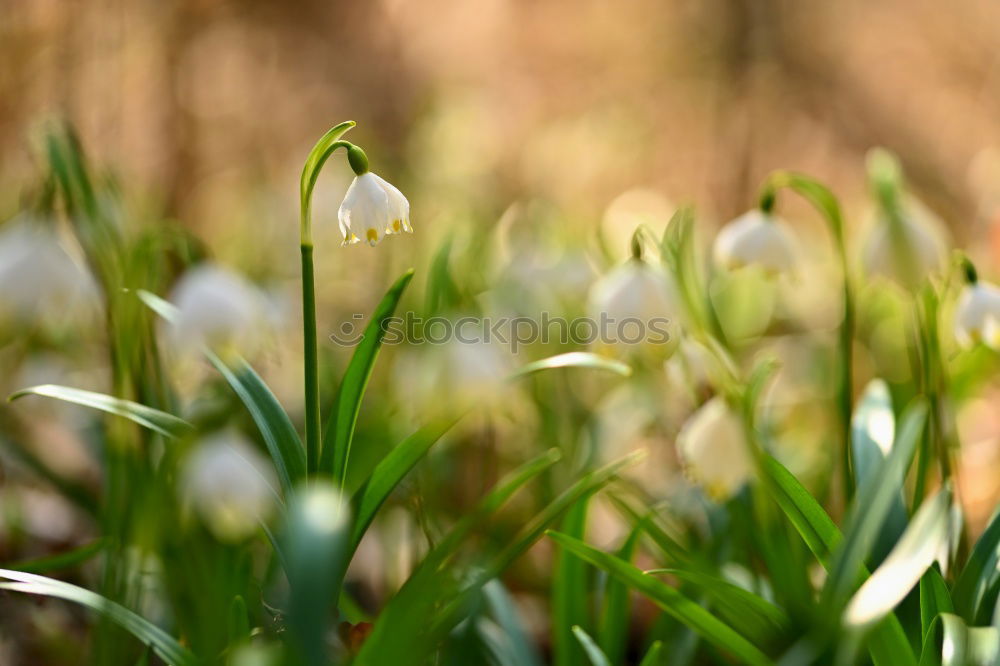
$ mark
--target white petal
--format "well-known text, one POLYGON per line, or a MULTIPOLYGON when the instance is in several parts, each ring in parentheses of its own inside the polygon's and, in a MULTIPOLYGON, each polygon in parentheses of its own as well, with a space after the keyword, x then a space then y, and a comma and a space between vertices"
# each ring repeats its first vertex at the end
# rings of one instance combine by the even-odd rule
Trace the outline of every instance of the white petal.
POLYGON ((689 418, 677 436, 677 447, 687 472, 695 482, 703 486, 710 495, 721 498, 727 498, 737 491, 751 475, 752 464, 742 422, 737 413, 720 397, 715 397, 707 402, 689 418))
POLYGON ((386 230, 386 234, 397 234, 403 231, 412 232, 409 219, 409 202, 400 190, 377 175, 372 173, 373 176, 386 193, 388 202, 388 222, 386 230))
MULTIPOLYGON (((606 327, 610 339, 601 338, 601 342, 618 346, 631 346, 640 343, 636 340, 641 334, 642 342, 657 341, 656 347, 665 356, 672 354, 679 342, 677 319, 680 313, 672 284, 667 275, 654 266, 640 260, 632 259, 612 270, 593 285, 589 295, 589 312, 598 328, 606 327), (663 341, 660 320, 670 320, 666 327, 669 339, 663 341), (627 320, 638 320, 643 328, 639 330, 639 324, 627 320), (623 339, 617 339, 620 333, 623 339)), ((654 345, 644 345, 651 351, 654 345)))
POLYGON ((356 177, 352 182, 339 209, 338 216, 342 233, 347 244, 363 240, 373 246, 378 243, 385 234, 389 219, 389 210, 388 197, 377 176, 369 172, 356 177))
POLYGON ((751 210, 731 222, 721 229, 716 238, 714 246, 714 253, 717 262, 732 269, 752 265, 760 265, 768 272, 774 274, 790 272, 796 264, 795 243, 783 225, 759 210, 751 210))
POLYGON ((171 301, 178 307, 178 315, 173 324, 173 342, 181 352, 197 351, 204 346, 218 351, 227 348, 253 346, 264 323, 263 299, 259 291, 239 275, 221 267, 210 264, 202 264, 186 272, 172 292, 171 301))
POLYGON ((184 503, 194 508, 217 537, 224 540, 237 540, 250 535, 256 530, 259 522, 270 514, 276 502, 277 496, 275 475, 269 461, 235 432, 227 431, 202 440, 183 463, 179 487, 184 503))
POLYGON ((980 281, 973 285, 969 285, 961 292, 955 313, 955 335, 961 345, 968 347, 980 342, 996 348, 1000 342, 997 338, 998 324, 1000 320, 1000 289, 994 285, 980 281))

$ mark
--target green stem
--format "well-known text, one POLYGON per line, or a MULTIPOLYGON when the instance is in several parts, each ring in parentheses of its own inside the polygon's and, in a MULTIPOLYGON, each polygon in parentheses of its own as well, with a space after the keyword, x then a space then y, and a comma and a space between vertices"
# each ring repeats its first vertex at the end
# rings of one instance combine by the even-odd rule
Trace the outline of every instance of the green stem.
POLYGON ((305 430, 307 471, 310 475, 317 471, 320 455, 320 407, 318 383, 318 350, 313 258, 313 246, 302 243, 301 248, 302 272, 304 354, 305 418, 305 430))
POLYGON ((317 471, 321 453, 320 401, 318 383, 318 351, 313 253, 313 245, 311 231, 311 196, 322 167, 333 152, 339 148, 351 149, 353 145, 339 138, 356 124, 352 121, 346 121, 331 128, 320 138, 310 152, 304 165, 300 181, 300 240, 302 275, 304 362, 305 424, 307 472, 311 475, 317 471))
POLYGON ((841 452, 845 501, 853 497, 854 489, 853 466, 851 447, 851 421, 853 402, 853 341, 855 329, 855 302, 845 238, 843 218, 835 196, 822 184, 804 175, 785 171, 772 173, 765 183, 760 199, 760 207, 767 213, 774 207, 777 190, 786 187, 791 188, 808 201, 824 217, 830 229, 842 276, 843 316, 838 338, 838 353, 840 357, 840 372, 837 384, 837 408, 840 424, 841 452))

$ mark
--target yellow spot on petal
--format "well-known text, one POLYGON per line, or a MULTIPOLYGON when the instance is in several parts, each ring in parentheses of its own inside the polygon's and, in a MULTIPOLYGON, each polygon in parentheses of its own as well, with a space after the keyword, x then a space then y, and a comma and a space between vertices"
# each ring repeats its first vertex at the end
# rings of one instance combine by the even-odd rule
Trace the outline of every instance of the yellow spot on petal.
POLYGON ((393 221, 392 226, 394 232, 398 233, 401 231, 402 225, 401 220, 397 219, 393 221))
POLYGON ((378 239, 378 234, 377 230, 371 228, 366 231, 366 238, 369 243, 373 244, 377 243, 378 239))

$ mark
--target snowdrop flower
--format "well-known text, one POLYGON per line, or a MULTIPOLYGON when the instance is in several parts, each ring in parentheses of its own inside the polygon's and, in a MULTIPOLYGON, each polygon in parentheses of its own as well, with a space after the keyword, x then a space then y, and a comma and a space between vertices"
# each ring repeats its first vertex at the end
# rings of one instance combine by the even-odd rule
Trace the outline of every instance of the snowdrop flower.
POLYGON ((796 264, 795 242, 782 223, 778 222, 773 216, 756 208, 738 217, 723 227, 716 237, 714 245, 714 255, 717 263, 731 269, 737 269, 748 266, 757 265, 761 266, 769 276, 792 272, 796 264))
POLYGON ((636 248, 633 257, 601 278, 592 286, 589 296, 589 308, 596 334, 594 342, 599 347, 624 351, 651 352, 666 358, 675 351, 679 342, 679 327, 675 319, 680 310, 676 303, 673 287, 666 275, 656 267, 642 260, 636 248))
POLYGON ((960 346, 971 347, 980 342, 994 349, 1000 349, 1000 290, 997 286, 979 281, 974 267, 966 259, 965 266, 967 283, 959 297, 955 313, 955 334, 960 346))
POLYGON ((239 435, 230 430, 203 439, 189 455, 182 465, 179 486, 183 502, 194 509, 217 538, 226 541, 236 541, 251 535, 260 523, 271 514, 277 499, 275 474, 269 462, 239 435))
POLYGON ((944 261, 945 249, 942 243, 929 228, 927 224, 913 217, 902 215, 893 215, 876 221, 869 234, 862 258, 867 275, 884 277, 906 287, 914 287, 928 275, 939 271, 944 261))
POLYGON ((752 472, 753 464, 741 417, 718 395, 707 402, 687 420, 677 437, 678 451, 687 474, 711 496, 718 499, 726 499, 738 491, 749 478, 752 472))
POLYGON ((174 289, 170 299, 178 309, 177 317, 173 322, 172 339, 176 348, 183 353, 196 352, 205 347, 220 352, 251 347, 259 339, 260 329, 266 322, 266 310, 264 300, 260 292, 239 275, 225 268, 211 264, 202 264, 186 272, 174 289))
POLYGON ((395 187, 377 175, 369 171, 367 159, 359 148, 353 145, 348 148, 348 158, 356 176, 349 187, 338 213, 340 229, 344 237, 343 246, 363 241, 374 247, 384 236, 412 231, 409 218, 409 203, 405 196, 395 187))
POLYGON ((53 231, 41 223, 26 221, 12 221, 0 230, 0 314, 27 323, 49 315, 62 315, 82 303, 95 302, 97 298, 96 286, 89 271, 68 254, 53 231))
POLYGON ((868 156, 869 179, 879 207, 879 216, 869 234, 861 259, 868 275, 885 277, 908 289, 916 288, 929 274, 937 273, 943 265, 946 252, 939 224, 931 212, 916 200, 905 196, 903 192, 903 176, 901 167, 896 157, 883 149, 873 149, 868 156))

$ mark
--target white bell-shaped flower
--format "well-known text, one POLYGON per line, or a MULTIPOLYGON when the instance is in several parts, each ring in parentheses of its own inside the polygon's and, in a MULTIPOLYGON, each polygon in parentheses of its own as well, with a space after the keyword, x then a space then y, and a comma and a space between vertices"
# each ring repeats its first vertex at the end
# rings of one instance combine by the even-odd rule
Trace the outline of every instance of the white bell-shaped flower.
POLYGON ((994 349, 1000 349, 1000 288, 992 284, 978 281, 965 286, 959 297, 954 316, 954 328, 957 341, 964 347, 970 347, 978 343, 982 343, 994 349))
POLYGON ((909 202, 899 215, 892 219, 878 218, 870 230, 863 252, 862 261, 867 275, 885 277, 907 288, 914 288, 929 275, 938 273, 944 264, 946 253, 945 244, 931 215, 914 202, 909 202))
MULTIPOLYGON (((621 351, 652 352, 665 358, 672 354, 678 345, 680 328, 676 320, 680 313, 674 287, 666 274, 657 267, 634 257, 598 280, 591 288, 588 301, 591 318, 591 342, 598 349, 616 349, 621 351)), ((582 334, 578 329, 575 334, 582 334)))
POLYGON ((214 264, 201 264, 185 273, 174 288, 170 299, 179 310, 170 333, 175 347, 180 353, 193 353, 205 348, 224 353, 233 350, 247 351, 261 338, 261 331, 266 325, 266 304, 261 292, 238 274, 214 264))
POLYGON ((45 225, 31 221, 14 220, 0 229, 0 315, 27 324, 49 316, 65 317, 67 313, 86 305, 95 305, 98 297, 95 283, 88 269, 76 260, 65 250, 56 234, 45 225))
POLYGON ((788 274, 796 267, 796 250, 794 240, 783 224, 770 215, 758 209, 754 209, 736 218, 722 228, 717 235, 714 244, 714 256, 717 263, 730 269, 737 269, 753 265, 761 266, 768 275, 788 274))
POLYGON ((386 235, 398 234, 404 232, 412 232, 409 217, 409 203, 405 196, 395 187, 372 172, 365 172, 355 177, 348 189, 338 213, 340 228, 344 238, 343 245, 364 241, 373 247, 386 235))
POLYGON ((737 412, 727 404, 723 398, 717 396, 709 400, 690 416, 677 436, 678 451, 686 472, 693 481, 703 487, 710 496, 719 499, 726 499, 738 491, 751 476, 754 467, 742 420, 737 412))
POLYGON ((251 535, 262 521, 269 517, 277 502, 276 477, 270 462, 238 434, 232 431, 225 431, 201 440, 183 462, 180 475, 179 488, 184 505, 193 508, 217 538, 226 541, 239 540, 251 535))

